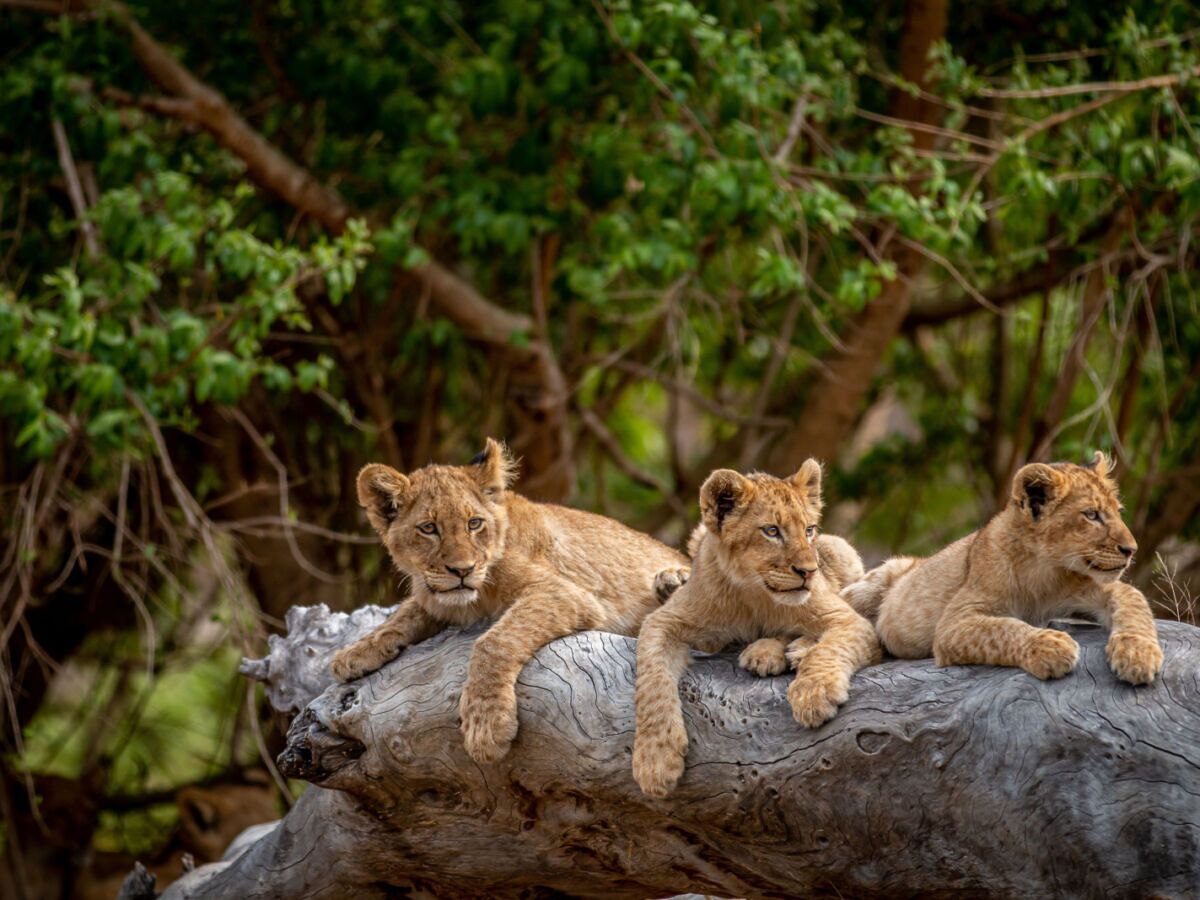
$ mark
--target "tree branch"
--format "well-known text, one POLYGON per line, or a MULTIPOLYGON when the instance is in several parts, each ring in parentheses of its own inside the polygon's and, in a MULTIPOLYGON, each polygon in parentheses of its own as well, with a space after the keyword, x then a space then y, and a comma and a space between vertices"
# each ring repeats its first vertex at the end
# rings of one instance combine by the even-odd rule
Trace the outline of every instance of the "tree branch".
MULTIPOLYGON (((428 261, 411 272, 442 312, 470 337, 503 350, 514 361, 514 403, 522 428, 512 443, 524 453, 530 476, 524 485, 528 493, 541 499, 560 500, 568 496, 574 481, 566 407, 569 394, 565 379, 547 342, 534 339, 523 343, 514 339, 532 331, 534 323, 528 315, 510 312, 483 297, 468 281, 436 261, 428 261)), ((254 181, 333 233, 342 232, 352 212, 336 190, 325 185, 267 141, 237 113, 220 93, 202 82, 141 27, 126 7, 114 3, 110 7, 129 32, 134 53, 146 71, 176 102, 154 101, 150 109, 185 119, 208 131, 219 144, 242 159, 254 181)))
MULTIPOLYGON (((840 347, 834 348, 813 379, 794 426, 781 438, 767 458, 772 471, 793 471, 807 455, 832 462, 851 431, 870 390, 878 365, 909 313, 913 283, 925 265, 924 255, 898 242, 890 260, 896 264, 897 277, 884 284, 882 289, 851 322, 840 347)), ((900 67, 902 79, 924 90, 929 87, 929 56, 937 42, 944 37, 946 25, 946 0, 909 0, 900 45, 900 67)), ((940 106, 898 89, 892 99, 891 118, 907 122, 915 150, 931 150, 936 135, 930 132, 940 117, 940 106)))
MULTIPOLYGON (((1105 661, 1103 628, 1070 626, 1081 647, 1079 671, 1050 686, 1010 667, 935 667, 932 661, 890 661, 855 675, 847 704, 821 730, 807 731, 793 722, 785 695, 789 677, 754 679, 736 667, 732 653, 697 659, 681 683, 681 699, 690 742, 686 770, 675 795, 663 802, 642 796, 631 775, 635 641, 589 631, 550 643, 525 667, 517 686, 521 730, 508 757, 482 769, 466 757, 458 730, 458 705, 475 631, 452 631, 412 647, 382 670, 352 685, 312 685, 323 693, 291 692, 307 706, 292 726, 280 768, 314 783, 280 823, 237 840, 222 862, 202 867, 167 888, 164 898, 319 896, 387 897, 407 890, 435 896, 655 897, 690 891, 729 897, 1050 896, 1064 883, 1089 896, 1123 892, 1132 883, 1145 895, 1186 896, 1200 877, 1197 743, 1200 739, 1200 699, 1191 688, 1200 656, 1200 631, 1189 625, 1159 623, 1167 663, 1155 685, 1134 689, 1118 684, 1105 661)), ((320 668, 336 644, 353 636, 328 614, 299 610, 286 658, 274 648, 267 682, 273 695, 290 676, 277 657, 320 668)))
POLYGON ((65 129, 60 119, 56 115, 51 124, 59 161, 67 184, 68 194, 80 228, 89 259, 94 261, 100 256, 100 247, 93 224, 87 217, 88 209, 78 171, 71 150, 65 129))

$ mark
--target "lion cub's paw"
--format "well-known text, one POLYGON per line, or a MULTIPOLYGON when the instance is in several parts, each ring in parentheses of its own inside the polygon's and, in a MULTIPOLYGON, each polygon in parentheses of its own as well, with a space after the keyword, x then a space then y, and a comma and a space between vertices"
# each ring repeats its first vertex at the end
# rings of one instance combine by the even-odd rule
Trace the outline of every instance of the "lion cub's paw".
POLYGON ((388 653, 377 643, 368 639, 359 641, 338 650, 331 659, 329 666, 330 673, 336 681, 343 683, 355 680, 377 670, 396 656, 401 648, 397 648, 394 652, 388 653))
POLYGON ((783 673, 787 667, 787 659, 785 655, 785 646, 781 640, 774 638, 764 638, 747 645, 739 656, 738 663, 740 667, 761 677, 773 676, 783 673))
POLYGON ((633 775, 644 794, 656 798, 663 798, 672 793, 684 772, 687 749, 686 732, 681 723, 672 726, 663 734, 646 734, 644 730, 635 736, 632 764, 633 775))
POLYGON ((1062 677, 1073 670, 1078 660, 1079 647, 1075 640, 1064 632, 1044 628, 1037 631, 1026 645, 1022 669, 1042 680, 1062 677))
POLYGON ((460 716, 465 748, 469 756, 478 763, 487 764, 497 762, 507 754, 518 732, 518 723, 515 696, 508 699, 478 696, 468 688, 464 688, 460 701, 460 716))
POLYGON ((1146 635, 1130 633, 1113 633, 1107 642, 1106 653, 1112 671, 1121 680, 1134 685, 1145 684, 1152 682, 1161 669, 1163 662, 1163 652, 1157 639, 1146 635))
POLYGON ((786 658, 788 663, 793 670, 798 669, 801 663, 811 649, 816 646, 817 641, 807 637, 798 637, 788 644, 786 650, 786 658))
POLYGON ((658 603, 663 603, 677 590, 688 581, 690 569, 686 567, 674 567, 661 570, 654 577, 654 593, 658 603))
POLYGON ((795 720, 808 728, 818 728, 836 715, 839 706, 848 699, 848 684, 846 679, 811 675, 797 677, 789 687, 788 698, 795 720))

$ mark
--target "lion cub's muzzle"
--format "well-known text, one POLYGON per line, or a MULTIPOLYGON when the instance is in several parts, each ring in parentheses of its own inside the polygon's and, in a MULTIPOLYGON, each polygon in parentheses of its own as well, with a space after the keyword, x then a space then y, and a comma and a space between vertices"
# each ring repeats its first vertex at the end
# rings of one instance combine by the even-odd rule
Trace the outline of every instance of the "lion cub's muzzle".
POLYGON ((1136 546, 1119 545, 1114 547, 1105 547, 1083 558, 1088 572, 1093 578, 1103 582, 1119 579, 1131 565, 1136 546))
POLYGON ((1105 554, 1098 554, 1084 560, 1089 574, 1100 581, 1106 581, 1119 579, 1129 567, 1132 560, 1128 557, 1105 554))
POLYGON ((775 601, 784 605, 801 605, 810 599, 812 583, 818 571, 815 567, 810 569, 791 565, 789 573, 775 572, 763 577, 764 583, 775 601))
POLYGON ((426 586, 430 592, 443 602, 453 604, 462 604, 474 602, 478 597, 478 589, 486 579, 486 572, 483 566, 475 565, 444 566, 444 572, 427 572, 425 578, 426 586))

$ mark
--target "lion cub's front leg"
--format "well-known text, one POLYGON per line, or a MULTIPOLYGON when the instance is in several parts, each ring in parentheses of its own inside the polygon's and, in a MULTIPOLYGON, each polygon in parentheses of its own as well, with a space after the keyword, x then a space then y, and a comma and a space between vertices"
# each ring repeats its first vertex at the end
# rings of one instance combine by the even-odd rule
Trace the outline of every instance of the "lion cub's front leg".
POLYGON ((786 659, 788 664, 793 670, 798 669, 801 663, 810 650, 817 645, 817 641, 811 638, 802 636, 794 639, 787 646, 785 653, 786 659))
POLYGON ((936 665, 943 666, 962 664, 983 664, 1018 667, 1042 680, 1062 677, 1073 670, 1078 660, 1079 646, 1069 635, 1053 629, 1036 627, 1012 617, 989 615, 977 612, 961 613, 948 610, 936 627, 933 648, 936 665))
POLYGON ((352 681, 378 669, 396 657, 405 647, 426 639, 441 631, 445 626, 431 616, 411 598, 401 603, 400 607, 381 625, 372 632, 357 641, 338 650, 330 661, 330 674, 339 682, 352 681))
POLYGON ((679 623, 673 618, 663 616, 660 611, 647 618, 638 636, 635 700, 636 727, 632 763, 634 778, 647 796, 662 798, 672 792, 683 774, 688 745, 688 739, 683 717, 678 684, 689 662, 689 647, 680 632, 679 623))
POLYGON ((1117 582, 1106 587, 1104 594, 1108 602, 1107 614, 1111 617, 1111 633, 1106 646, 1106 654, 1111 668, 1116 676, 1127 683, 1137 685, 1151 683, 1162 668, 1163 652, 1158 640, 1153 615, 1143 594, 1131 585, 1117 582))
POLYGON ((494 763, 505 756, 517 734, 518 724, 515 685, 523 665, 544 645, 555 639, 595 626, 594 601, 572 585, 564 585, 518 598, 499 620, 475 643, 459 705, 465 748, 470 756, 479 763, 494 763))
POLYGON ((820 639, 810 645, 804 638, 793 642, 788 655, 798 658, 797 673, 788 690, 788 698, 796 721, 808 728, 817 728, 835 716, 839 706, 848 700, 851 675, 862 667, 879 661, 882 655, 873 627, 846 606, 832 615, 834 623, 822 629, 820 639))

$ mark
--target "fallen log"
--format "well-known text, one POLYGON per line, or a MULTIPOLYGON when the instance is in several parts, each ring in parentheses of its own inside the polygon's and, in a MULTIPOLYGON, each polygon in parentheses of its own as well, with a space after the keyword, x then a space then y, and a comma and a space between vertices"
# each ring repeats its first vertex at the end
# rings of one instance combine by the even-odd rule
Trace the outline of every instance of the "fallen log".
POLYGON ((1167 662, 1156 684, 1135 688, 1118 682, 1106 666, 1103 630, 1086 624, 1063 626, 1081 642, 1080 668, 1062 680, 1043 683, 1016 669, 935 666, 928 661, 892 661, 860 671, 837 718, 815 732, 794 723, 785 698, 788 676, 758 679, 736 668, 732 652, 697 659, 680 686, 691 744, 685 776, 671 799, 646 799, 632 779, 634 640, 591 631, 554 642, 525 667, 519 682, 520 732, 510 755, 494 766, 478 766, 466 756, 458 729, 457 704, 475 631, 452 631, 410 649, 381 671, 347 686, 321 680, 322 659, 381 610, 352 619, 317 608, 297 612, 266 663, 246 663, 280 702, 297 703, 319 689, 292 724, 280 768, 313 783, 283 821, 238 840, 224 861, 197 869, 169 887, 165 897, 386 897, 408 891, 437 896, 589 896, 646 898, 692 891, 730 897, 1198 896, 1200 888, 1200 628, 1159 622, 1167 662))

